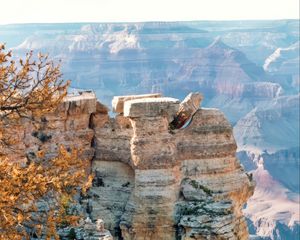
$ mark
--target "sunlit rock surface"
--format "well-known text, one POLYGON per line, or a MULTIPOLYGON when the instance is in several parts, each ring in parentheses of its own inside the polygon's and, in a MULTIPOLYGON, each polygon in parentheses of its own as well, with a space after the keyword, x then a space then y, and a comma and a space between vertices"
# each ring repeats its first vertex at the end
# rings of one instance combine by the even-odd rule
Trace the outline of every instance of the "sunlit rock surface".
POLYGON ((232 128, 222 113, 216 109, 199 109, 194 113, 193 120, 188 127, 182 129, 170 131, 169 124, 176 115, 180 106, 178 100, 170 98, 161 97, 129 100, 124 102, 124 109, 119 111, 125 113, 109 119, 98 113, 94 114, 93 119, 103 119, 102 123, 93 124, 95 128, 95 138, 94 147, 96 152, 92 167, 96 174, 93 186, 90 192, 91 196, 91 210, 93 218, 107 216, 105 220, 114 236, 126 239, 206 239, 248 239, 247 227, 241 211, 243 205, 253 193, 254 184, 241 167, 235 156, 236 144, 232 134, 232 128))
POLYGON ((90 230, 97 240, 99 235, 93 226, 98 219, 104 219, 106 227, 116 239, 147 239, 151 240, 162 239, 225 239, 248 239, 247 225, 241 211, 248 198, 253 194, 254 184, 251 178, 244 170, 235 156, 236 144, 232 134, 232 128, 222 112, 216 109, 199 108, 202 97, 199 93, 190 94, 181 104, 178 99, 156 96, 123 98, 123 107, 113 119, 108 116, 108 108, 97 101, 93 92, 80 92, 69 95, 54 113, 43 116, 38 127, 27 121, 24 125, 20 125, 18 149, 25 150, 27 160, 35 160, 37 151, 43 149, 47 153, 46 159, 56 156, 59 145, 63 145, 68 149, 76 148, 82 150, 81 157, 86 161, 91 162, 90 169, 95 176, 92 186, 87 197, 80 200, 82 204, 81 208, 85 215, 91 218, 89 228, 86 223, 84 228, 74 232, 88 237, 90 230), (181 111, 191 114, 193 120, 181 129, 170 129, 170 124, 181 111))
MULTIPOLYGON (((245 21, 208 21, 174 22, 124 23, 21 24, 0 25, 0 42, 6 43, 7 48, 13 48, 15 57, 24 57, 26 52, 49 52, 51 59, 62 59, 62 70, 65 79, 72 79, 72 87, 94 90, 100 100, 108 106, 113 96, 161 92, 168 96, 183 99, 190 91, 201 91, 205 97, 202 105, 206 107, 215 107, 221 110, 229 121, 235 126, 236 140, 238 144, 239 157, 247 170, 257 169, 257 157, 263 155, 267 160, 262 163, 265 169, 272 177, 277 187, 263 188, 265 192, 261 192, 246 206, 254 212, 248 211, 248 217, 255 216, 255 221, 260 224, 250 224, 252 236, 257 239, 299 239, 300 233, 294 213, 300 209, 292 206, 299 206, 299 188, 295 188, 299 182, 299 118, 299 110, 290 99, 297 99, 299 90, 299 20, 245 21), (257 206, 269 200, 269 192, 274 192, 281 183, 288 200, 283 205, 279 194, 273 194, 267 211, 257 215, 257 206), (278 109, 282 102, 284 107, 281 115, 278 109), (281 99, 287 98, 286 105, 281 99), (285 211, 289 214, 280 214, 285 211)), ((15 126, 10 132, 18 139, 23 139, 23 133, 20 126, 15 126)), ((107 115, 96 115, 94 119, 97 124, 102 124, 107 115)), ((25 149, 20 145, 10 152, 11 156, 25 149)), ((257 184, 264 185, 263 178, 257 178, 257 184)), ((115 134, 115 141, 120 139, 115 134)), ((116 157, 123 159, 119 153, 116 157)), ((106 154, 113 153, 109 150, 106 154)))
MULTIPOLYGON (((158 96, 143 98, 136 96, 123 101, 123 110, 113 118, 108 116, 108 108, 96 101, 95 95, 91 92, 81 92, 68 96, 55 113, 44 116, 38 131, 29 121, 24 125, 21 132, 23 136, 18 143, 27 155, 27 160, 35 160, 36 151, 42 149, 47 153, 46 159, 55 156, 59 145, 63 145, 68 149, 77 148, 82 150, 82 157, 91 163, 87 173, 91 171, 95 176, 87 197, 80 199, 82 213, 92 220, 81 229, 79 228, 74 232, 87 237, 91 231, 93 237, 83 239, 97 239, 100 235, 94 230, 97 219, 103 219, 106 227, 116 239, 135 240, 180 239, 248 239, 248 232, 246 222, 242 214, 242 207, 253 193, 254 184, 250 176, 246 174, 235 155, 236 144, 232 134, 232 128, 222 112, 216 109, 199 108, 202 97, 199 93, 190 94, 182 103, 177 99, 158 96), (193 121, 181 129, 170 129, 170 124, 180 111, 190 112, 193 121)), ((61 234, 68 234, 65 230, 61 234)))
POLYGON ((249 239, 247 225, 242 213, 243 206, 253 193, 254 183, 251 176, 246 173, 235 156, 236 145, 232 132, 232 128, 222 112, 216 109, 199 108, 202 97, 199 93, 191 93, 182 103, 177 99, 159 96, 147 97, 132 96, 123 102, 123 107, 114 118, 108 117, 108 108, 96 100, 95 95, 91 92, 81 92, 69 95, 54 113, 44 116, 38 129, 28 122, 20 128, 19 150, 25 150, 28 160, 35 160, 36 151, 42 149, 47 153, 46 159, 56 155, 59 144, 69 149, 74 148, 82 149, 82 157, 91 164, 87 172, 93 172, 95 176, 88 197, 81 199, 81 210, 91 219, 90 228, 78 229, 74 232, 88 237, 89 231, 98 236, 93 224, 100 218, 105 221, 105 226, 116 239, 147 239, 151 240, 162 239, 249 239), (179 129, 170 129, 170 124, 181 111, 191 115, 192 119, 188 124, 179 129))

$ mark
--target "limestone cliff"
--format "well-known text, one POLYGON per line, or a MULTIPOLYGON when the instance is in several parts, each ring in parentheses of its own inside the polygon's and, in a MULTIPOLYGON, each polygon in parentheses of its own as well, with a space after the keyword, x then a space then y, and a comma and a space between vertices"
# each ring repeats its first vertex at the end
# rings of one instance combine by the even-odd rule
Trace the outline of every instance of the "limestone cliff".
POLYGON ((236 145, 230 124, 219 110, 198 108, 202 97, 197 97, 196 108, 188 104, 194 102, 189 100, 182 103, 176 99, 163 97, 159 94, 119 97, 115 98, 113 107, 117 114, 114 119, 109 117, 107 108, 97 101, 94 93, 82 93, 77 96, 69 96, 57 111, 44 117, 42 126, 37 130, 28 122, 20 126, 18 149, 26 152, 28 158, 34 158, 36 149, 45 149, 49 158, 57 154, 57 145, 62 144, 68 147, 82 149, 84 158, 91 163, 91 171, 96 174, 88 198, 80 200, 87 213, 94 222, 101 217, 105 222, 105 227, 110 230, 115 239, 135 240, 216 239, 248 239, 248 231, 241 209, 253 192, 254 184, 245 172, 235 155, 236 145), (184 107, 186 111, 181 112, 190 121, 179 129, 170 128, 170 124, 184 107))
POLYGON ((148 95, 144 98, 131 96, 126 98, 120 97, 113 100, 114 108, 119 114, 113 119, 102 113, 93 114, 92 122, 95 130, 95 138, 94 145, 96 153, 91 168, 97 173, 90 194, 91 216, 95 219, 99 216, 105 219, 107 226, 115 236, 121 239, 228 239, 248 239, 247 227, 241 211, 243 205, 252 194, 254 184, 244 171, 235 155, 236 144, 232 134, 232 128, 221 112, 216 109, 198 109, 192 117, 191 123, 185 128, 171 131, 169 125, 181 107, 180 102, 176 99, 148 95))

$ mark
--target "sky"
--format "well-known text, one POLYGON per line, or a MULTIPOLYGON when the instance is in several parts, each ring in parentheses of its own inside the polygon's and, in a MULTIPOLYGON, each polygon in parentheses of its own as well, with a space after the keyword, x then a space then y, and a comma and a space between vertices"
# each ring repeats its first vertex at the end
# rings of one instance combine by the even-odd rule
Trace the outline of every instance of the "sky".
POLYGON ((264 19, 299 19, 299 0, 0 0, 0 24, 23 23, 46 23, 69 22, 130 22, 153 21, 177 21, 200 20, 251 20, 255 19, 259 20, 264 19))

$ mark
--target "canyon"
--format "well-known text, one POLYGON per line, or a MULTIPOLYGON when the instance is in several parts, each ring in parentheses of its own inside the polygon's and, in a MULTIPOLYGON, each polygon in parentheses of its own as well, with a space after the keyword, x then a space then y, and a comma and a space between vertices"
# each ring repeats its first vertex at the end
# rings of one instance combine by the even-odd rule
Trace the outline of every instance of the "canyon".
MULTIPOLYGON (((26 52, 30 51, 48 53, 53 60, 62 60, 62 70, 65 79, 72 79, 72 87, 84 90, 92 89, 101 102, 109 107, 114 96, 162 92, 165 96, 169 96, 182 100, 189 92, 199 91, 205 96, 201 104, 203 107, 220 109, 234 128, 233 134, 238 146, 237 151, 238 157, 248 173, 252 175, 257 184, 254 195, 249 200, 243 212, 247 219, 251 239, 268 240, 299 239, 300 228, 299 203, 299 108, 299 20, 247 21, 207 21, 173 22, 123 23, 81 23, 0 25, 0 42, 6 43, 7 48, 13 50, 15 58, 24 57, 26 52)), ((110 117, 115 115, 109 112, 110 117)))

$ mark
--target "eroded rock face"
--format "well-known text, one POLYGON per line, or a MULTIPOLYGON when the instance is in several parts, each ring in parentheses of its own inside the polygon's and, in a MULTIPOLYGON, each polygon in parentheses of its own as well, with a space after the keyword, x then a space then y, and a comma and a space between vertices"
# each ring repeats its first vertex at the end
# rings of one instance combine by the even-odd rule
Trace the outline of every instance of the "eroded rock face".
POLYGON ((175 116, 169 125, 170 130, 179 129, 187 126, 188 124, 192 119, 194 114, 196 113, 200 106, 201 100, 202 102, 203 96, 199 93, 190 93, 180 104, 179 109, 175 116))
MULTIPOLYGON (((47 160, 57 156, 60 145, 64 146, 68 152, 74 149, 79 149, 79 156, 83 161, 87 161, 90 165, 86 170, 88 175, 90 172, 91 164, 95 151, 92 145, 92 141, 95 135, 91 125, 91 118, 94 114, 107 114, 107 109, 96 101, 95 93, 89 92, 84 92, 78 95, 70 95, 65 99, 55 112, 48 114, 33 122, 28 120, 22 120, 14 125, 9 130, 16 141, 12 148, 8 148, 5 152, 8 158, 22 162, 41 161, 37 156, 37 151, 44 150, 46 155, 43 160, 47 160)), ((96 240, 111 240, 113 239, 108 230, 100 231, 94 222, 90 224, 85 224, 72 228, 58 229, 59 237, 64 240, 71 239, 75 239, 96 240)), ((83 205, 74 206, 78 212, 84 216, 89 216, 85 210, 86 202, 83 198, 83 205)), ((38 205, 43 208, 42 202, 38 205)))
POLYGON ((67 240, 73 239, 90 240, 113 240, 113 238, 110 232, 106 229, 105 230, 104 222, 102 219, 98 219, 94 222, 93 223, 89 217, 88 217, 84 220, 82 219, 79 224, 75 228, 73 227, 67 227, 59 231, 60 239, 67 240))
POLYGON ((34 159, 34 152, 38 149, 44 149, 49 158, 55 156, 58 144, 83 149, 83 155, 91 164, 91 170, 95 176, 88 198, 82 199, 82 205, 94 225, 98 218, 105 220, 105 228, 111 232, 115 239, 142 240, 234 239, 248 239, 248 231, 241 209, 253 192, 254 184, 244 171, 235 155, 236 144, 232 134, 232 128, 221 112, 216 109, 198 109, 202 98, 201 94, 192 94, 182 104, 176 99, 157 96, 137 96, 123 97, 117 108, 118 115, 111 119, 108 114, 108 108, 97 102, 94 93, 85 93, 80 96, 72 96, 67 98, 56 112, 45 116, 43 127, 38 131, 28 122, 21 127, 18 149, 26 151, 27 157, 34 159), (180 111, 194 117, 189 125, 180 129, 171 129, 170 124, 180 111))
POLYGON ((8 157, 22 161, 26 158, 33 161, 36 160, 36 152, 43 149, 46 155, 45 158, 48 159, 55 157, 58 153, 59 146, 63 145, 68 151, 74 148, 81 150, 81 158, 91 162, 94 155, 94 150, 91 146, 91 142, 94 136, 94 131, 90 126, 90 118, 92 113, 96 111, 96 98, 94 93, 90 92, 84 92, 79 95, 70 95, 65 99, 55 112, 44 116, 34 122, 24 119, 20 122, 12 126, 11 134, 16 140, 12 149, 7 148, 8 157))
MULTIPOLYGON (((248 233, 246 223, 241 212, 242 206, 253 193, 254 184, 248 177, 235 156, 236 144, 232 134, 232 128, 221 112, 216 109, 198 109, 190 108, 190 101, 185 101, 180 105, 179 101, 175 99, 159 97, 155 98, 136 98, 123 101, 123 109, 119 109, 120 114, 114 119, 106 120, 104 125, 100 128, 95 128, 96 136, 95 148, 96 152, 93 164, 93 170, 104 169, 100 176, 104 185, 92 187, 91 192, 98 192, 100 196, 109 191, 104 201, 93 199, 92 204, 97 208, 94 218, 108 216, 110 225, 108 228, 123 239, 165 239, 248 239, 248 233), (178 130, 170 129, 170 123, 183 106, 193 116, 193 120, 189 126, 178 130)), ((188 98, 199 104, 203 97, 197 93, 195 99, 188 98)))
POLYGON ((182 196, 177 203, 180 217, 179 224, 184 230, 182 235, 184 239, 207 239, 214 235, 216 239, 248 239, 247 227, 241 211, 243 205, 253 193, 253 184, 245 173, 235 156, 236 146, 232 133, 232 129, 222 113, 215 109, 199 109, 194 117, 193 121, 189 127, 177 133, 178 159, 181 160, 181 172, 182 176, 181 187, 182 196))

